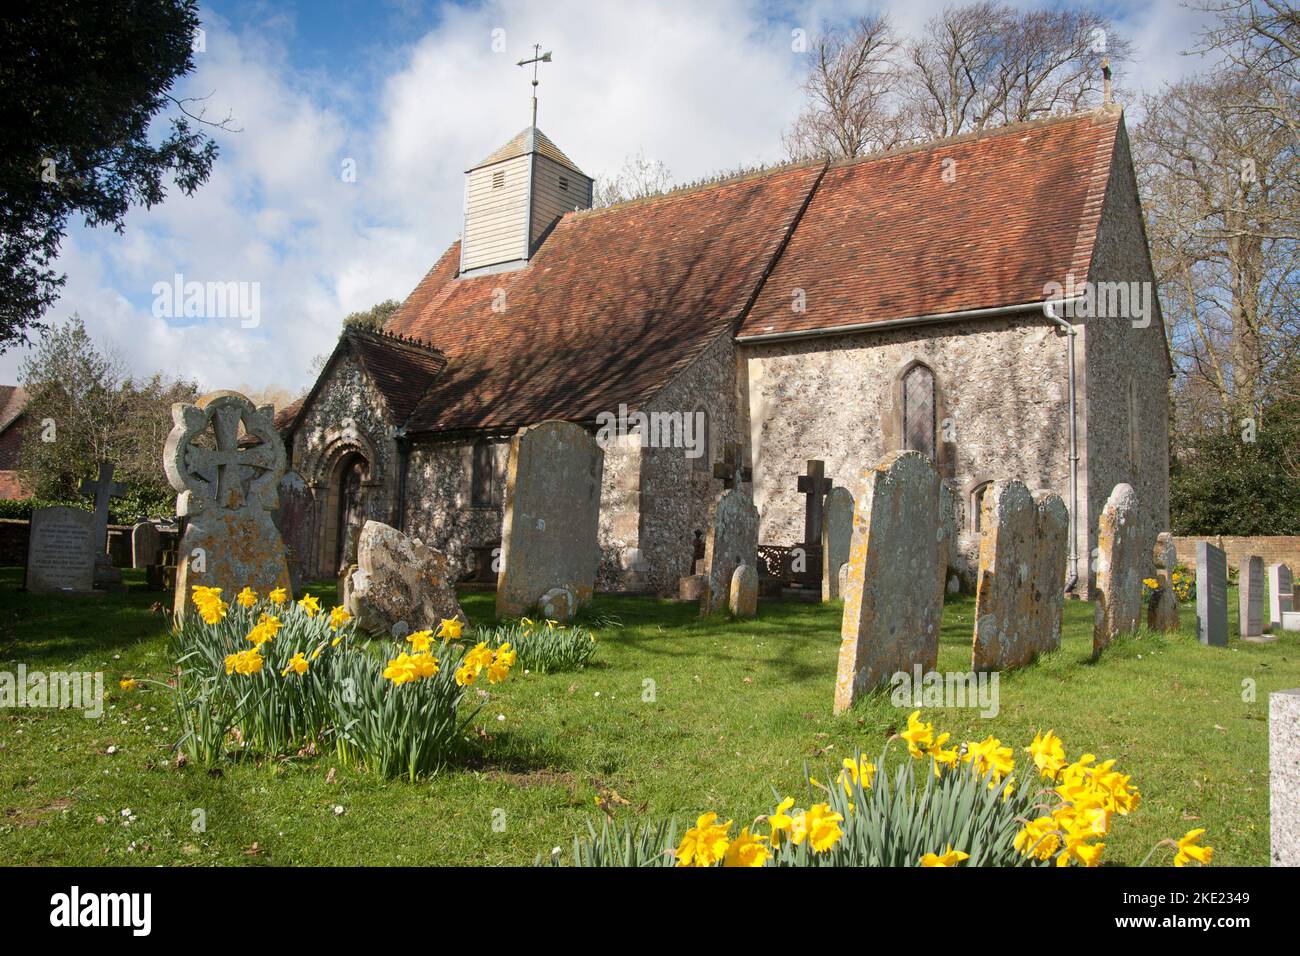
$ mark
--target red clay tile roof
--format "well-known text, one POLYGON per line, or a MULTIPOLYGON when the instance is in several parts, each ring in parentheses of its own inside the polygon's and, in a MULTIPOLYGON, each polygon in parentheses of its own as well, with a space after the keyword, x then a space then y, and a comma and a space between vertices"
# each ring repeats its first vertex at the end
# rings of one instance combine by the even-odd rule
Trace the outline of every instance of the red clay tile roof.
POLYGON ((304 395, 277 411, 274 417, 274 427, 276 431, 281 433, 293 430, 305 405, 307 396, 304 395))
POLYGON ((741 328, 739 337, 812 330, 1043 301, 1045 282, 1063 282, 1068 272, 1080 283, 1086 280, 1120 118, 1119 110, 1102 110, 1014 126, 833 166, 824 177, 796 231, 741 328), (806 310, 798 313, 790 307, 796 289, 804 290, 806 310), (942 178, 946 168, 956 175, 951 183, 942 178))
POLYGON ((23 412, 30 398, 25 389, 17 385, 0 385, 0 431, 7 429, 23 412))
POLYGON ((635 407, 665 385, 721 334, 730 334, 824 167, 817 165, 791 168, 605 209, 565 214, 525 269, 455 279, 460 250, 453 245, 384 328, 430 342, 446 353, 448 363, 406 424, 411 433, 460 429, 513 427, 551 418, 584 421, 623 402, 635 407))
POLYGON ((422 342, 400 337, 388 330, 383 333, 354 328, 349 331, 348 337, 360 363, 377 387, 397 423, 405 422, 414 410, 430 385, 447 364, 446 356, 440 350, 422 342))

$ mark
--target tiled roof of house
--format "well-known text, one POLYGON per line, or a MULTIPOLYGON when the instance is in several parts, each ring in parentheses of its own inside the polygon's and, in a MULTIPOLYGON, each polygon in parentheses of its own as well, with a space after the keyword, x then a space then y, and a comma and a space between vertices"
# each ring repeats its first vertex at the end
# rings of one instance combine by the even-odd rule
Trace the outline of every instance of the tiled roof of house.
POLYGON ((604 209, 566 214, 527 266, 519 271, 453 279, 459 250, 450 249, 384 328, 432 342, 446 353, 448 364, 406 424, 410 432, 517 426, 552 418, 587 420, 624 402, 635 407, 669 381, 717 337, 732 332, 823 168, 819 165, 798 167, 604 209))
POLYGON ((0 385, 0 433, 8 428, 23 412, 29 400, 29 394, 19 385, 0 385))
POLYGON ((349 338, 359 361, 379 390, 396 422, 405 422, 414 410, 430 384, 446 366, 447 360, 443 352, 416 338, 391 331, 379 332, 353 327, 350 331, 349 338))
POLYGON ((1087 277, 1120 118, 1119 110, 1101 110, 994 130, 831 167, 825 176, 791 240, 743 324, 739 337, 817 330, 1043 301, 1045 282, 1063 282, 1070 272, 1081 284, 1087 277), (802 312, 792 309, 794 290, 802 290, 802 312))
POLYGON ((993 130, 843 163, 794 166, 597 210, 566 213, 525 268, 458 279, 459 245, 453 243, 388 322, 378 344, 361 345, 361 356, 394 413, 410 433, 517 427, 550 418, 585 421, 624 402, 635 408, 654 395, 724 333, 746 338, 784 332, 800 333, 1039 302, 1046 282, 1087 277, 1121 116, 1118 110, 1104 109, 993 130), (440 350, 437 358, 401 356, 390 335, 412 338, 440 350))
POLYGON ((277 411, 274 418, 274 427, 276 431, 281 433, 290 431, 295 427, 306 402, 306 396, 304 395, 277 411))

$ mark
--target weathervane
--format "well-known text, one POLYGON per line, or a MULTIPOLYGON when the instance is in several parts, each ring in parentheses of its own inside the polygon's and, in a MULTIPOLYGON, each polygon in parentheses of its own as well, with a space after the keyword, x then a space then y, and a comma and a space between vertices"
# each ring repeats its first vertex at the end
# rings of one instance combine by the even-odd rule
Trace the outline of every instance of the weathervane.
POLYGON ((534 44, 534 58, 518 61, 517 65, 521 67, 533 64, 533 74, 532 85, 533 89, 532 104, 532 126, 536 128, 537 118, 537 88, 539 84, 538 75, 538 64, 552 62, 552 52, 541 53, 540 44, 534 44))

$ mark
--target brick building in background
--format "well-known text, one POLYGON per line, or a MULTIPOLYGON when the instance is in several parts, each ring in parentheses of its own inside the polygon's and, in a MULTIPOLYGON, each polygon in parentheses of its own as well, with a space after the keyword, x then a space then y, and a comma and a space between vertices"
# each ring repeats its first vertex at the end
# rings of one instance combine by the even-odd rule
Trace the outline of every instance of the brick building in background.
POLYGON ((0 385, 0 500, 25 498, 31 496, 20 488, 18 473, 21 463, 21 450, 26 406, 30 397, 24 389, 16 385, 0 385))

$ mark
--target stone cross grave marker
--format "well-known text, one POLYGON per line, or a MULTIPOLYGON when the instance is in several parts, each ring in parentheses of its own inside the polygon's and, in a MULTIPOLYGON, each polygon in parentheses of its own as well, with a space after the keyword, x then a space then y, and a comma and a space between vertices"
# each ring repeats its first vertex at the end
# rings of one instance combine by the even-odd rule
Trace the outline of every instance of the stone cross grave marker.
POLYGON ((1269 566, 1268 571, 1269 613, 1269 623, 1272 628, 1282 628, 1282 614, 1296 610, 1294 604, 1293 575, 1288 565, 1281 563, 1269 566))
POLYGON ((604 454, 593 435, 574 423, 550 420, 526 428, 511 438, 503 514, 501 562, 496 601, 497 617, 518 617, 537 607, 543 596, 557 588, 567 589, 574 596, 569 605, 575 611, 591 599, 600 560, 599 513, 604 454))
POLYGON ((230 601, 247 585, 263 595, 276 587, 291 588, 283 542, 271 516, 277 505, 277 486, 285 468, 285 451, 273 422, 273 407, 256 408, 246 396, 232 391, 218 391, 202 396, 196 404, 176 403, 172 406, 173 427, 164 447, 164 466, 170 483, 178 491, 177 514, 189 518, 178 551, 174 609, 176 616, 183 616, 194 584, 221 588, 223 600, 230 601))
POLYGON ((1242 640, 1254 643, 1271 643, 1278 639, 1274 636, 1264 634, 1266 625, 1264 599, 1265 579, 1263 559, 1256 555, 1248 555, 1242 559, 1239 569, 1239 630, 1242 640))
POLYGON ((806 496, 805 509, 805 526, 803 542, 808 545, 819 545, 821 540, 823 506, 825 497, 832 487, 832 480, 824 477, 824 462, 817 460, 806 460, 806 474, 798 477, 798 492, 806 496))
POLYGON ((63 506, 34 509, 31 516, 26 575, 26 589, 33 593, 91 593, 93 587, 95 547, 94 540, 94 515, 78 508, 63 506))
POLYGON ((854 499, 848 489, 832 487, 827 494, 823 509, 822 546, 822 600, 828 602, 842 598, 839 584, 841 567, 849 561, 853 527, 854 499))
POLYGON ((106 548, 110 498, 121 497, 127 493, 127 486, 121 482, 114 482, 112 478, 115 467, 114 463, 105 461, 98 464, 98 481, 83 480, 80 487, 81 495, 94 498, 94 520, 93 531, 96 549, 102 552, 106 548))
POLYGON ((834 710, 842 714, 859 697, 877 688, 898 671, 911 672, 915 666, 930 672, 937 664, 939 630, 943 601, 943 582, 938 566, 943 559, 940 526, 940 477, 926 457, 916 451, 897 451, 889 454, 864 474, 856 507, 846 582, 834 710))
POLYGON ((1104 507, 1098 522, 1096 573, 1097 604, 1095 613, 1093 651, 1094 658, 1100 654, 1118 634, 1135 631, 1141 617, 1143 596, 1142 581, 1150 556, 1151 547, 1133 488, 1125 482, 1115 486, 1104 507))
POLYGON ((741 482, 752 482, 752 469, 748 466, 743 465, 740 456, 740 446, 734 442, 725 442, 723 450, 723 460, 713 464, 713 478, 723 480, 724 491, 740 487, 741 482))
POLYGON ((713 519, 706 541, 705 570, 707 577, 701 597, 701 615, 705 616, 728 607, 733 577, 740 566, 747 565, 752 569, 757 569, 758 525, 758 512, 749 496, 742 489, 730 488, 720 493, 715 503, 713 519))
POLYGON ((1225 552, 1204 540, 1196 542, 1197 614, 1197 632, 1200 643, 1210 646, 1227 646, 1227 562, 1225 552))

